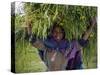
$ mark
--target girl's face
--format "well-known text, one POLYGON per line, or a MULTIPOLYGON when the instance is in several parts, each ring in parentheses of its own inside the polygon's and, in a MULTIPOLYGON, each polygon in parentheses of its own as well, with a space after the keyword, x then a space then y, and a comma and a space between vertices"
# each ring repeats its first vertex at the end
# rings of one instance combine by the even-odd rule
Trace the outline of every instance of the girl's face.
POLYGON ((53 37, 57 42, 58 40, 58 42, 62 40, 63 36, 63 35, 62 31, 60 27, 55 27, 53 31, 53 37))

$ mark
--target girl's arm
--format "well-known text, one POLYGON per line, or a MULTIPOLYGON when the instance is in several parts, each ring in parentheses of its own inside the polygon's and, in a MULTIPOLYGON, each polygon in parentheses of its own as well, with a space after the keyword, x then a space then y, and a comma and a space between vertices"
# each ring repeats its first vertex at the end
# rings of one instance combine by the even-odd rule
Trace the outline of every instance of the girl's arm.
POLYGON ((92 18, 90 21, 90 25, 89 26, 83 35, 82 39, 85 40, 87 40, 91 33, 93 29, 96 24, 96 17, 92 18))
POLYGON ((84 47, 85 46, 87 45, 88 41, 88 39, 93 29, 96 24, 96 17, 95 17, 91 19, 89 23, 90 24, 87 28, 87 30, 83 33, 82 37, 79 41, 79 44, 84 47))
POLYGON ((25 27, 25 39, 29 41, 33 46, 39 49, 44 49, 45 47, 43 41, 44 40, 36 39, 36 37, 33 33, 32 35, 32 23, 31 22, 27 24, 27 27, 25 27))

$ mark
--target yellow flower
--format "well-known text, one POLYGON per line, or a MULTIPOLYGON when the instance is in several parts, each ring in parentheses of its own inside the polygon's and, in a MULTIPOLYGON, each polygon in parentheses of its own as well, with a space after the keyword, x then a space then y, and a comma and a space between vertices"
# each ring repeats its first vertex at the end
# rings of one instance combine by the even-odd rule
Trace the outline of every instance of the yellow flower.
POLYGON ((80 20, 83 20, 85 17, 86 16, 82 16, 81 15, 80 20))

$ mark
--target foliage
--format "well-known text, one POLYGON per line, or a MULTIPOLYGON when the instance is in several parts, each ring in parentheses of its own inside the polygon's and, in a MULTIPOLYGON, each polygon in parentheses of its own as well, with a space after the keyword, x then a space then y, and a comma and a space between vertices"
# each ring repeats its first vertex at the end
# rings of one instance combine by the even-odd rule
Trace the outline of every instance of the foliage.
POLYGON ((54 4, 56 5, 50 4, 41 4, 29 3, 25 3, 26 20, 27 21, 31 20, 32 22, 33 30, 32 30, 34 34, 35 34, 40 37, 45 38, 46 38, 46 37, 48 34, 47 30, 51 28, 50 27, 54 24, 52 23, 56 22, 64 27, 62 28, 65 28, 66 32, 66 36, 69 40, 72 39, 73 36, 71 35, 76 34, 76 37, 79 38, 80 38, 84 30, 86 30, 87 25, 89 25, 88 22, 89 24, 89 19, 92 17, 97 15, 96 11, 97 9, 96 7, 80 6, 72 6, 58 5, 54 4), (73 29, 70 29, 71 28, 73 29))
POLYGON ((17 73, 30 72, 37 72, 46 71, 47 67, 46 66, 41 60, 39 56, 38 51, 37 49, 31 46, 31 44, 26 41, 22 38, 21 38, 16 41, 15 54, 15 66, 16 68, 15 69, 17 73))

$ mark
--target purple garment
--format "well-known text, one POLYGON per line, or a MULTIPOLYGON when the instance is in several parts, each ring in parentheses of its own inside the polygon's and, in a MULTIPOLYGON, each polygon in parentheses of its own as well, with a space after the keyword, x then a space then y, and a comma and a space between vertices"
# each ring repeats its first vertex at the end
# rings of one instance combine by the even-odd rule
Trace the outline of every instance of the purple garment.
POLYGON ((52 38, 48 38, 44 41, 44 45, 48 48, 55 50, 61 51, 62 50, 66 50, 66 48, 68 48, 70 46, 69 41, 65 40, 65 39, 60 41, 59 43, 51 37, 52 38))
MULTIPOLYGON (((79 47, 78 41, 76 40, 72 40, 71 45, 70 51, 68 55, 67 56, 68 61, 69 60, 73 58, 75 58, 76 53, 80 50, 79 47)), ((81 55, 80 56, 81 58, 81 55)))
POLYGON ((76 69, 80 69, 81 65, 82 65, 82 61, 81 52, 78 41, 76 40, 72 40, 69 54, 67 55, 67 59, 68 61, 66 69, 69 70, 76 69))

